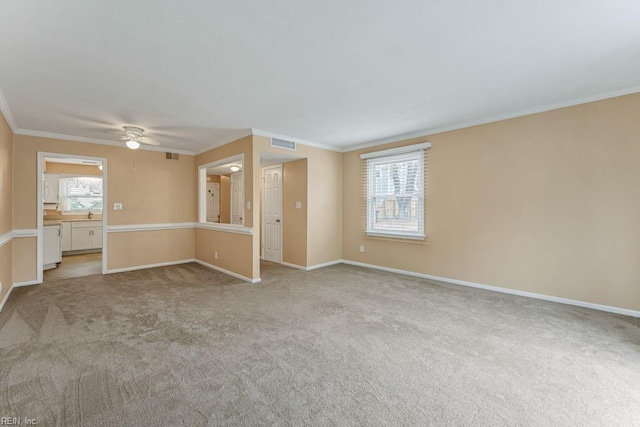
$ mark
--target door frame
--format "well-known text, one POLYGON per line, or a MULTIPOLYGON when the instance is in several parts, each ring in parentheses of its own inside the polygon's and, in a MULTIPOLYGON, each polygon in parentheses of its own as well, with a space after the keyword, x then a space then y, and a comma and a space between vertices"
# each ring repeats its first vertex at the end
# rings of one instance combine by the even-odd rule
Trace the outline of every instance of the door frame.
MULTIPOLYGON (((270 169, 274 169, 278 168, 280 171, 281 186, 280 211, 281 215, 280 222, 280 260, 276 263, 282 264, 284 243, 283 238, 284 217, 283 208, 283 192, 284 194, 283 164, 275 164, 271 165, 265 166, 262 169, 262 192, 261 215, 261 258, 264 259, 266 244, 266 235, 265 231, 266 215, 264 206, 267 204, 265 203, 266 197, 266 171, 270 169)), ((273 263, 277 261, 269 261, 273 263)))
POLYGON ((107 274, 107 253, 108 255, 107 224, 108 208, 107 183, 108 159, 103 157, 84 156, 75 154, 57 153, 37 151, 37 175, 36 179, 37 185, 36 199, 37 219, 37 276, 36 280, 38 284, 43 283, 44 272, 43 268, 44 252, 44 227, 43 223, 44 211, 42 207, 44 164, 45 158, 70 158, 84 160, 101 161, 103 166, 102 173, 103 187, 102 234, 103 239, 102 254, 102 274, 107 274))

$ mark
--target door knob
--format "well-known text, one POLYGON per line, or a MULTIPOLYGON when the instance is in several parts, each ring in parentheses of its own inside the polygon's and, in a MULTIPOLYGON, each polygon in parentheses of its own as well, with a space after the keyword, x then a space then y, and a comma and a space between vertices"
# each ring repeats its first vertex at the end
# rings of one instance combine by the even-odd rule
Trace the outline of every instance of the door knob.
POLYGON ((280 223, 280 219, 278 219, 274 220, 278 223, 280 223))

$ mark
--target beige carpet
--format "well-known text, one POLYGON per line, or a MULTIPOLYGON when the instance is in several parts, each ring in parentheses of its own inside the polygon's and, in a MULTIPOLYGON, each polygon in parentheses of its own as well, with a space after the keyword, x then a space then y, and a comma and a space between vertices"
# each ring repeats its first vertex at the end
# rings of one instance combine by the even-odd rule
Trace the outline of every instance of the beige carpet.
POLYGON ((341 265, 304 273, 265 263, 262 284, 251 285, 193 264, 142 271, 64 280, 15 289, 0 317, 0 416, 35 418, 39 425, 189 425, 395 425, 537 425, 542 426, 595 425, 640 426, 640 329, 635 319, 578 308, 341 265))

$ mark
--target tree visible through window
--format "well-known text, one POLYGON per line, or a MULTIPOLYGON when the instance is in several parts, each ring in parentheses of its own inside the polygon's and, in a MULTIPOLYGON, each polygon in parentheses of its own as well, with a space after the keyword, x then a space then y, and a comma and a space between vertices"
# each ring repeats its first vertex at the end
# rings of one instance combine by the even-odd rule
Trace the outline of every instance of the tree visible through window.
POLYGON ((423 150, 367 159, 367 234, 397 235, 402 237, 419 238, 424 238, 424 157, 423 150))
POLYGON ((92 177, 61 177, 60 182, 60 210, 67 212, 90 212, 102 211, 103 205, 103 199, 102 178, 92 177))

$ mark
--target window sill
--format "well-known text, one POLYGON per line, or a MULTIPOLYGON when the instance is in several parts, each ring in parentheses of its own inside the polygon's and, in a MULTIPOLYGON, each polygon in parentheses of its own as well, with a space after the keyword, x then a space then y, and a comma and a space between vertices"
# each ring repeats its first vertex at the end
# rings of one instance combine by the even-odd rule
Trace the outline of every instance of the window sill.
POLYGON ((426 236, 421 234, 411 234, 393 233, 389 232, 371 231, 366 231, 367 236, 372 237, 378 237, 398 239, 419 240, 425 240, 426 236))

